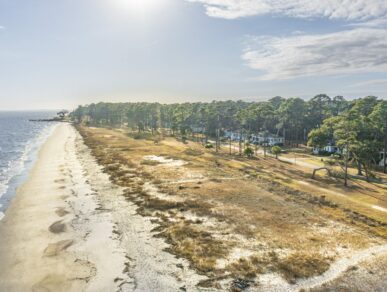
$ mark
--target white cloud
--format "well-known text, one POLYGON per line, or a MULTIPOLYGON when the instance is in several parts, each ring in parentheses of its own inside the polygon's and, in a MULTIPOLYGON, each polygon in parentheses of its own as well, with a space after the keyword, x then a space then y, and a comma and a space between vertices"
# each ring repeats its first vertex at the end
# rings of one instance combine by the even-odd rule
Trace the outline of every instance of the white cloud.
POLYGON ((262 70, 263 74, 260 79, 264 80, 287 79, 306 76, 345 74, 377 72, 387 72, 387 29, 365 28, 356 28, 351 30, 319 35, 304 35, 284 37, 250 37, 246 48, 242 57, 252 69, 262 70))
POLYGON ((288 16, 302 18, 324 17, 332 19, 361 20, 384 17, 387 15, 387 0, 185 0, 191 2, 202 3, 205 7, 207 14, 212 17, 232 19, 257 15, 271 14, 288 16))

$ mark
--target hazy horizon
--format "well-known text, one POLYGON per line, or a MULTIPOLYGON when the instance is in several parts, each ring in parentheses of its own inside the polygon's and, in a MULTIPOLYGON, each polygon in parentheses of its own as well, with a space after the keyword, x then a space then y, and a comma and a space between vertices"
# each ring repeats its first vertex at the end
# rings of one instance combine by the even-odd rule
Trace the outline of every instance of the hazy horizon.
POLYGON ((360 0, 354 5, 344 5, 339 1, 325 4, 318 1, 291 1, 287 4, 265 0, 121 0, 48 1, 0 0, 0 110, 29 110, 74 109, 77 105, 101 102, 136 102, 140 101, 165 103, 186 102, 206 102, 214 100, 266 100, 274 96, 310 98, 322 92, 331 96, 341 95, 350 100, 374 94, 383 100, 387 93, 387 3, 381 0, 370 1, 360 0))

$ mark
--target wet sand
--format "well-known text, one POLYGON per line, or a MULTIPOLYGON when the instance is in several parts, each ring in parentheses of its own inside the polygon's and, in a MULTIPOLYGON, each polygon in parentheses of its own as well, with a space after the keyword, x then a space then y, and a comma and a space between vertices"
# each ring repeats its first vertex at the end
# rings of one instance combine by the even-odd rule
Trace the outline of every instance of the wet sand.
POLYGON ((189 267, 187 262, 163 251, 166 246, 163 240, 153 237, 151 231, 154 227, 150 220, 136 214, 136 207, 121 196, 122 189, 111 184, 108 177, 96 163, 76 130, 70 124, 60 124, 41 149, 38 159, 27 180, 18 190, 16 196, 0 224, 0 291, 176 291, 180 289, 191 291, 202 277, 197 276, 189 267))

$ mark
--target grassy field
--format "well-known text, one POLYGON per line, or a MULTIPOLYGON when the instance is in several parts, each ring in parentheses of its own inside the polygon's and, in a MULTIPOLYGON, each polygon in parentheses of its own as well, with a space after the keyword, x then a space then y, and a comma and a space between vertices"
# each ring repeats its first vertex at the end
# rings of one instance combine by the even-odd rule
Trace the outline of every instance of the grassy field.
MULTIPOLYGON (((186 258, 199 273, 207 275, 208 279, 199 284, 204 287, 221 287, 223 281, 238 279, 249 285, 259 285, 260 274, 276 273, 289 283, 294 283, 299 279, 316 276, 326 271, 335 260, 374 245, 386 244, 387 240, 386 185, 382 183, 368 183, 362 180, 352 180, 349 188, 344 188, 340 179, 319 175, 315 180, 311 179, 311 169, 304 165, 259 155, 250 159, 229 155, 227 147, 217 153, 194 142, 183 143, 173 138, 166 138, 156 143, 151 135, 141 135, 124 130, 82 127, 78 129, 98 161, 110 175, 113 182, 125 188, 124 197, 138 205, 137 213, 150 217, 157 225, 154 231, 155 236, 162 237, 169 243, 169 251, 177 256, 186 258)), ((310 164, 319 165, 319 159, 305 154, 304 160, 310 164)), ((293 154, 287 154, 284 158, 291 158, 293 154)))

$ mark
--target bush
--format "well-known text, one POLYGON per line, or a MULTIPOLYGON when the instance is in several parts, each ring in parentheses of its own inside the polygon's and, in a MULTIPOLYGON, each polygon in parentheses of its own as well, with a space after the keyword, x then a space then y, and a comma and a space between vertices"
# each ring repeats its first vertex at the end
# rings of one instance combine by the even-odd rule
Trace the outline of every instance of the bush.
POLYGON ((248 157, 252 157, 254 153, 254 151, 251 147, 247 147, 244 151, 244 154, 248 157))
POLYGON ((282 151, 281 147, 277 146, 273 146, 271 149, 271 151, 276 157, 278 160, 278 156, 282 151))
POLYGON ((210 149, 212 149, 214 147, 213 144, 209 143, 206 143, 205 146, 205 148, 210 149))

